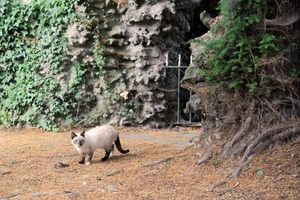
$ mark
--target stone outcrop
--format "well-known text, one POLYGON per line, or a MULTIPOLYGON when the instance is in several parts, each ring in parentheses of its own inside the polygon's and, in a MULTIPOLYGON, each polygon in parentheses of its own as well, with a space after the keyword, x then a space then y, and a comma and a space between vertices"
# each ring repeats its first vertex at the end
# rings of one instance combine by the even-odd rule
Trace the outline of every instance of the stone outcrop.
MULTIPOLYGON (((86 125, 91 126, 109 122, 116 125, 141 124, 153 127, 162 127, 172 119, 167 114, 174 111, 172 101, 176 102, 176 95, 174 91, 168 94, 170 99, 166 99, 166 89, 172 89, 177 88, 177 70, 165 69, 167 53, 170 65, 177 65, 178 54, 182 54, 184 59, 187 38, 187 34, 191 29, 191 23, 193 19, 193 9, 200 5, 201 0, 187 0, 183 1, 165 0, 160 1, 152 0, 141 1, 133 0, 95 0, 88 5, 84 4, 76 6, 76 11, 84 23, 80 22, 74 22, 69 25, 66 35, 69 40, 69 46, 67 51, 70 63, 85 63, 86 71, 83 76, 87 80, 81 89, 82 105, 79 109, 76 120, 86 125), (103 66, 104 73, 97 71, 97 60, 100 55, 96 56, 94 50, 97 41, 103 49, 102 54, 105 58, 103 66), (96 22, 86 16, 93 16, 96 22), (105 77, 99 78, 101 74, 105 77)), ((73 79, 67 75, 73 69, 66 67, 65 73, 58 79, 62 89, 73 79)))
MULTIPOLYGON (((212 88, 213 88, 211 84, 205 81, 205 77, 201 76, 199 72, 200 68, 208 69, 205 62, 211 55, 205 53, 205 48, 204 43, 216 37, 212 35, 211 31, 209 31, 202 36, 195 38, 190 47, 191 48, 192 56, 195 60, 191 63, 187 69, 186 68, 185 74, 181 81, 181 85, 182 87, 192 91, 195 93, 187 103, 184 112, 187 113, 193 113, 202 119, 206 119, 202 121, 204 129, 210 130, 214 127, 218 126, 218 120, 223 116, 226 109, 226 105, 222 101, 224 95, 226 96, 224 92, 219 92, 215 97, 211 95, 212 88)), ((222 21, 220 16, 213 18, 205 10, 200 13, 200 19, 203 23, 206 26, 210 29, 214 26, 218 24, 222 21)), ((220 30, 217 37, 221 37, 224 31, 220 30)))

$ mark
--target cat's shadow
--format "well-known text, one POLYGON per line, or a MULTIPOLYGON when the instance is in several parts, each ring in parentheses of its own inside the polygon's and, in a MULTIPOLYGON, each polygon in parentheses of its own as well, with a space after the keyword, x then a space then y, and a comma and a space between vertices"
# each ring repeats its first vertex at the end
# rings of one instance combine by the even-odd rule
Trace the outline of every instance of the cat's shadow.
POLYGON ((95 164, 100 163, 100 164, 103 163, 117 162, 121 162, 123 160, 127 162, 128 160, 135 159, 139 156, 138 155, 131 153, 126 154, 122 155, 123 154, 118 155, 114 155, 106 160, 104 161, 100 160, 103 158, 98 158, 98 157, 93 159, 92 162, 93 163, 95 164))

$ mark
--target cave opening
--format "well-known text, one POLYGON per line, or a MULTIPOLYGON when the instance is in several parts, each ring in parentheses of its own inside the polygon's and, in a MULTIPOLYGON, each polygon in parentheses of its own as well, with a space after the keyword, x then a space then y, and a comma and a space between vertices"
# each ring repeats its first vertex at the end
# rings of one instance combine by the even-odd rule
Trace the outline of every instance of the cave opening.
MULTIPOLYGON (((210 14, 212 18, 216 17, 220 14, 218 9, 217 9, 219 1, 214 0, 210 1, 206 0, 207 1, 201 1, 200 5, 192 10, 192 15, 190 23, 190 30, 186 35, 186 40, 187 44, 184 50, 185 53, 182 61, 183 65, 189 65, 191 61, 191 53, 190 45, 189 41, 205 34, 209 31, 209 28, 203 24, 203 23, 200 19, 200 14, 204 11, 205 11, 210 14)), ((200 117, 199 117, 193 113, 189 114, 190 113, 185 113, 184 110, 186 107, 187 102, 190 101, 190 100, 192 93, 188 90, 184 88, 180 87, 180 105, 179 103, 180 116, 184 121, 193 122, 199 122, 201 121, 200 117)), ((181 73, 179 75, 182 79, 184 75, 186 68, 182 68, 184 69, 181 69, 181 73)))

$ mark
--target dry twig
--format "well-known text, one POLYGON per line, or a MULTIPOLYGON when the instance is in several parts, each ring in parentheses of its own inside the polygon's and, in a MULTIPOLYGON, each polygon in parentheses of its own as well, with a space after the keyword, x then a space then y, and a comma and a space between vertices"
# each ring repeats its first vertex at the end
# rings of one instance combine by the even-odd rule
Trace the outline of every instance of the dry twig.
POLYGON ((146 164, 140 166, 140 168, 146 167, 153 166, 157 164, 161 164, 160 163, 168 161, 175 158, 183 157, 186 155, 180 155, 182 156, 177 156, 165 158, 161 160, 146 164))

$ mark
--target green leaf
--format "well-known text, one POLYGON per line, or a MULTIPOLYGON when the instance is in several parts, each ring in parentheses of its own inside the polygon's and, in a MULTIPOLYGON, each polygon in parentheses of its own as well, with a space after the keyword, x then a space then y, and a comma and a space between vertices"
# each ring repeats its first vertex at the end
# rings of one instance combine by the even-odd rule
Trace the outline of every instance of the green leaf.
POLYGON ((238 80, 234 81, 229 84, 229 88, 231 89, 238 86, 239 85, 243 83, 243 81, 241 80, 238 80))
POLYGON ((251 67, 247 67, 247 71, 248 73, 252 73, 253 72, 253 68, 251 67))
POLYGON ((258 175, 263 176, 264 174, 264 172, 260 169, 257 170, 258 175))
POLYGON ((216 167, 218 164, 218 162, 217 161, 213 161, 212 164, 212 165, 216 167))

